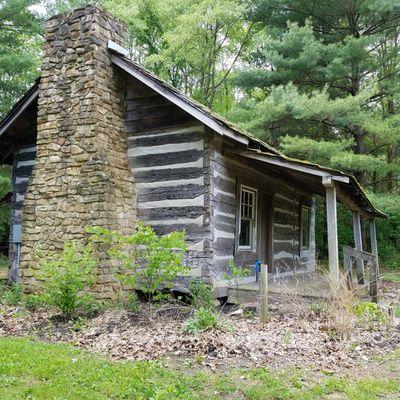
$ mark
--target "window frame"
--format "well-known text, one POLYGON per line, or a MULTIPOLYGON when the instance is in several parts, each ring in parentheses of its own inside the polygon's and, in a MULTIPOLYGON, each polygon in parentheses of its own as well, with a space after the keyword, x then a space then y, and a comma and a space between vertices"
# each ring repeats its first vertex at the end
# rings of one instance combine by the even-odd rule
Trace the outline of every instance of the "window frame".
POLYGON ((238 202, 239 204, 238 218, 237 239, 237 247, 238 251, 256 251, 257 245, 257 223, 258 201, 258 191, 256 188, 246 185, 240 184, 238 196, 239 196, 238 202), (244 190, 253 194, 253 203, 252 210, 253 208, 252 218, 243 218, 246 220, 251 220, 250 242, 250 246, 244 245, 246 246, 240 245, 240 239, 242 216, 242 193, 244 190))
POLYGON ((300 250, 303 251, 309 251, 311 248, 311 206, 304 203, 300 205, 300 250), (308 214, 308 222, 307 231, 308 235, 307 240, 308 245, 306 246, 303 245, 304 236, 303 235, 303 224, 304 226, 303 210, 307 210, 308 214))

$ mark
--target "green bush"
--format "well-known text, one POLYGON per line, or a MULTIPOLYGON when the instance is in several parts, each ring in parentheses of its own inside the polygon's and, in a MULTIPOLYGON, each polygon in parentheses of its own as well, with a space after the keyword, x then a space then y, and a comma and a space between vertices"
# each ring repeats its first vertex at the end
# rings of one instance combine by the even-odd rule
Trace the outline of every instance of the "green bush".
POLYGON ((68 318, 76 315, 77 311, 90 311, 94 306, 94 300, 93 296, 89 291, 95 281, 95 269, 96 261, 94 258, 91 244, 81 246, 74 242, 66 242, 61 253, 54 253, 43 254, 39 249, 36 255, 38 259, 37 264, 38 270, 34 272, 34 276, 38 280, 41 293, 40 297, 44 304, 56 307, 61 312, 64 317, 68 318))
POLYGON ((185 241, 186 237, 185 232, 173 232, 169 234, 158 236, 152 227, 138 224, 135 233, 131 235, 123 235, 103 228, 95 227, 90 227, 86 230, 93 235, 91 240, 109 246, 108 254, 114 259, 119 260, 123 272, 117 276, 122 282, 131 288, 140 290, 145 294, 148 301, 152 300, 156 292, 161 288, 169 288, 176 277, 187 272, 189 268, 183 265, 183 259, 187 249, 185 241))
POLYGON ((185 326, 184 331, 188 333, 199 333, 207 330, 214 329, 218 328, 219 324, 218 318, 212 310, 203 307, 195 310, 194 315, 187 320, 185 326))
POLYGON ((189 287, 189 291, 191 298, 191 302, 192 306, 196 309, 205 308, 211 310, 215 308, 214 298, 212 292, 211 286, 203 281, 196 279, 190 282, 189 287))

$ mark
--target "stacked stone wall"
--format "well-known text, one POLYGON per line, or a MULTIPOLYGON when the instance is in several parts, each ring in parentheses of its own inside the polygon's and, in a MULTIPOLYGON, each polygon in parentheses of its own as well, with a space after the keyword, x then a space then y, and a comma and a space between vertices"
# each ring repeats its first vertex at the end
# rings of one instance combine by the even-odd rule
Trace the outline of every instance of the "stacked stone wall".
MULTIPOLYGON (((100 226, 126 233, 133 232, 136 217, 136 199, 134 181, 127 161, 125 123, 125 84, 122 72, 112 65, 107 47, 108 39, 121 44, 124 30, 122 25, 109 14, 93 5, 51 18, 46 24, 45 31, 44 57, 39 90, 37 132, 37 159, 24 201, 22 228, 22 242, 20 272, 20 282, 25 289, 32 287, 34 261, 33 252, 35 245, 40 245, 44 251, 60 250, 67 240, 85 240, 85 226, 100 226)), ((99 267, 95 291, 98 298, 114 298, 120 288, 105 258, 99 267)))

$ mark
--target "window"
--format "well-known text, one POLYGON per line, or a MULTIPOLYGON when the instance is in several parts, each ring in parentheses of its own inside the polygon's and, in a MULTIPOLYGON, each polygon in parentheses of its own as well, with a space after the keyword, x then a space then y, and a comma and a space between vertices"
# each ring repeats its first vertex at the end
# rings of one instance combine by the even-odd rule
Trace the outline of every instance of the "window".
POLYGON ((239 249, 246 249, 250 250, 255 248, 256 238, 256 203, 257 191, 246 187, 242 186, 240 192, 240 214, 239 237, 239 249))
POLYGON ((301 228, 300 233, 301 249, 304 250, 309 250, 310 246, 310 212, 311 210, 309 206, 302 205, 301 208, 301 219, 300 223, 301 228))

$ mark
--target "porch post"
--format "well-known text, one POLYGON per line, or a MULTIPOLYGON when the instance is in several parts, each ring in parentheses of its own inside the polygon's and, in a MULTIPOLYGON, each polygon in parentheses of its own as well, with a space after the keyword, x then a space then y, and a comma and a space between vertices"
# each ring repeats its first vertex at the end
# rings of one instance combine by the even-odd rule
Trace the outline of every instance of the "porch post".
POLYGON ((335 184, 330 176, 322 177, 322 182, 326 189, 326 200, 327 234, 328 243, 329 265, 329 272, 331 283, 334 289, 338 287, 339 283, 339 264, 338 245, 337 222, 336 190, 335 184))
POLYGON ((371 219, 369 222, 370 231, 371 245, 371 252, 376 256, 376 260, 378 271, 379 274, 379 269, 378 252, 377 243, 376 230, 375 219, 371 219))
POLYGON ((370 289, 371 301, 378 303, 378 291, 379 271, 379 267, 378 252, 377 245, 376 230, 375 219, 371 219, 369 222, 370 229, 371 247, 371 251, 375 256, 375 263, 372 264, 370 283, 370 289))
MULTIPOLYGON (((355 248, 358 250, 363 250, 362 241, 361 218, 360 213, 356 211, 353 211, 353 228, 354 240, 355 248)), ((364 284, 364 263, 361 259, 357 259, 357 280, 359 284, 364 284)))

